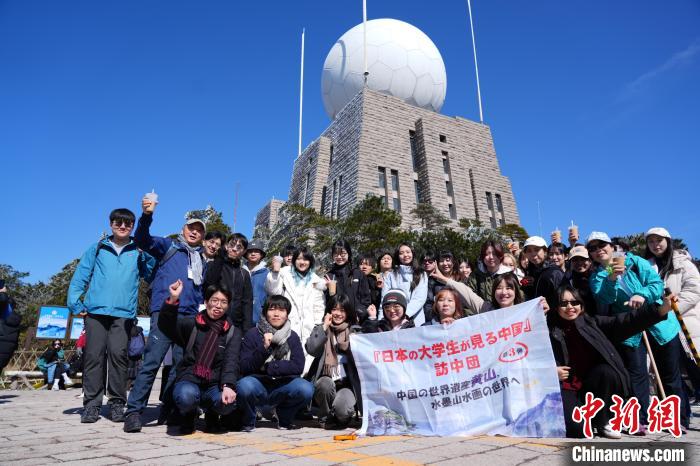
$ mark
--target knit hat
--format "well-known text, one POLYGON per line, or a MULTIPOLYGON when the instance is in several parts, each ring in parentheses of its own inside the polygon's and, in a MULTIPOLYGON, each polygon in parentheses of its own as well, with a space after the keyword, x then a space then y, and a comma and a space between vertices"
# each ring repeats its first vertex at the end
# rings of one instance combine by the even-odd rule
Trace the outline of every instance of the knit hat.
POLYGON ((392 289, 387 292, 382 300, 381 305, 383 309, 386 305, 396 303, 402 306, 405 312, 407 305, 407 298, 405 294, 402 290, 398 289, 392 289))

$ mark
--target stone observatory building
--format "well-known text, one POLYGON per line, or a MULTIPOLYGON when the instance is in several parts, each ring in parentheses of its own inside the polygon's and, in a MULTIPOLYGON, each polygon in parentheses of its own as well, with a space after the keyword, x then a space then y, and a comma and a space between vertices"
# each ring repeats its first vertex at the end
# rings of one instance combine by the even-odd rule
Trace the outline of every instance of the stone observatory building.
POLYGON ((450 219, 455 227, 461 218, 476 219, 494 228, 507 223, 519 224, 519 218, 509 179, 501 174, 489 126, 463 118, 446 116, 439 113, 444 101, 447 85, 445 67, 438 49, 424 33, 410 24, 392 19, 378 19, 367 22, 367 83, 364 79, 363 25, 359 25, 346 32, 332 47, 325 61, 322 78, 322 92, 325 109, 332 121, 329 127, 295 159, 288 201, 313 208, 329 217, 342 217, 369 194, 380 196, 389 208, 398 211, 403 219, 402 228, 420 228, 420 221, 410 213, 417 203, 429 203, 450 219))

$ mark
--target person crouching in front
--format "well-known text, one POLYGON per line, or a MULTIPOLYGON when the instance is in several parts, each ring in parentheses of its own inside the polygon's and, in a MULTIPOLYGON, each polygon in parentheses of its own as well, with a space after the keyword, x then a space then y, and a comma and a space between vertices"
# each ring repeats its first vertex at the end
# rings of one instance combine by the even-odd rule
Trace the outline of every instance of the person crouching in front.
POLYGON ((279 429, 294 429, 299 427, 292 423, 298 411, 311 403, 314 390, 312 383, 300 377, 304 370, 305 356, 299 336, 290 328, 289 313, 292 307, 291 302, 286 297, 279 295, 271 295, 265 302, 262 315, 256 326, 246 332, 241 349, 240 366, 243 377, 238 383, 238 402, 240 407, 242 428, 244 432, 254 431, 256 418, 256 408, 267 407, 276 408, 279 429))
POLYGON ((231 298, 231 291, 216 285, 210 285, 205 291, 205 309, 194 316, 178 315, 178 302, 184 286, 180 279, 169 286, 170 297, 166 301, 160 311, 158 326, 163 333, 175 343, 184 348, 183 357, 176 369, 176 378, 173 394, 174 401, 181 417, 180 433, 185 434, 194 432, 199 407, 204 408, 207 431, 219 431, 219 416, 230 414, 236 407, 236 385, 239 375, 239 355, 243 331, 232 325, 226 314, 231 298))

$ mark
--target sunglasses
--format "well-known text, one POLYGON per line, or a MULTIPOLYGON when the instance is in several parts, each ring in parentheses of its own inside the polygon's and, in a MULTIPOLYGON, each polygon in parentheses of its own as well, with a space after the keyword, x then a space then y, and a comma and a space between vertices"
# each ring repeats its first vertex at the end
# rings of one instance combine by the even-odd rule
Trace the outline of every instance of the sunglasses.
POLYGON ((593 253, 596 252, 601 249, 605 248, 608 244, 609 243, 598 243, 586 247, 586 248, 589 253, 593 253))
POLYGON ((581 301, 577 300, 564 300, 560 301, 559 306, 561 308, 566 308, 570 305, 573 307, 579 306, 582 304, 581 301))
POLYGON ((122 226, 122 225, 128 228, 132 227, 133 226, 133 222, 132 221, 124 220, 114 220, 112 223, 113 226, 118 227, 122 226))

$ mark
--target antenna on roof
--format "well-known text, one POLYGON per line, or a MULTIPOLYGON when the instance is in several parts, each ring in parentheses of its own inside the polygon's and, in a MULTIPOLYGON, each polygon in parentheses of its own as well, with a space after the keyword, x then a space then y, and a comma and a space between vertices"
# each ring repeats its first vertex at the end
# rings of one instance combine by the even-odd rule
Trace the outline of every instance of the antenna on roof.
POLYGON ((300 87, 299 110, 299 124, 298 147, 298 156, 300 156, 302 152, 302 126, 303 104, 303 92, 304 70, 304 48, 305 32, 305 28, 303 28, 301 38, 301 55, 300 78, 300 87))
POLYGON ((474 60, 476 77, 477 91, 480 117, 480 121, 483 125, 483 113, 481 95, 480 90, 480 86, 478 66, 476 50, 474 29, 473 26, 471 6, 471 1, 467 0, 467 3, 469 15, 469 20, 472 40, 474 60))

